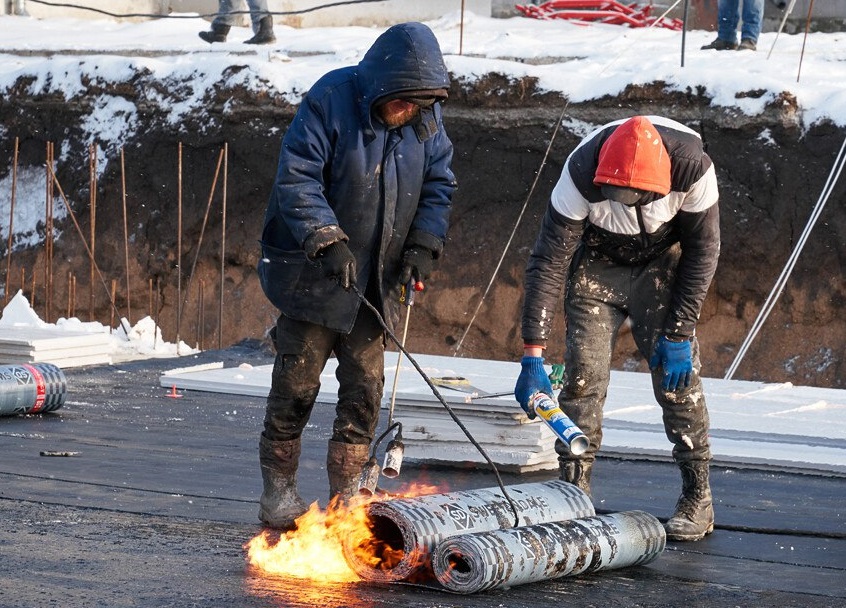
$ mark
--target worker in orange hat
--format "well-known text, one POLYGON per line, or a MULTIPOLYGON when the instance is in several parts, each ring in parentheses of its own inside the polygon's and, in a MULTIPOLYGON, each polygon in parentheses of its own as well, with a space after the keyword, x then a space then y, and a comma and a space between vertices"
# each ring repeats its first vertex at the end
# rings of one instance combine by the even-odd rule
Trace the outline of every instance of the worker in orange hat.
POLYGON ((699 347, 694 329, 716 268, 720 247, 718 191, 714 167, 697 133, 674 120, 655 116, 637 116, 605 125, 585 137, 568 158, 552 195, 526 269, 522 327, 524 351, 514 395, 531 419, 534 415, 530 401, 538 391, 552 395, 551 383, 543 367, 543 353, 551 333, 553 316, 565 285, 566 344, 564 385, 558 396, 559 404, 591 441, 588 450, 576 457, 560 439, 556 442, 561 478, 590 493, 591 469, 602 439, 602 411, 609 383, 611 361, 618 330, 628 318, 639 352, 649 361, 655 397, 662 408, 666 435, 674 445, 673 456, 681 471, 683 489, 674 513, 665 526, 670 540, 699 540, 714 529, 714 515, 709 480, 709 420, 700 377, 699 347))

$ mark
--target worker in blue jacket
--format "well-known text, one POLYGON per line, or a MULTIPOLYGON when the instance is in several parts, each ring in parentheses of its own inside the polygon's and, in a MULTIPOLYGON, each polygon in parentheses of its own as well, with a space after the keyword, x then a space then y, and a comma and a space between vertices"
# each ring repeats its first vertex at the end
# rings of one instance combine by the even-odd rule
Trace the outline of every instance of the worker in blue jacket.
POLYGON ((394 25, 381 34, 357 65, 333 70, 319 79, 306 95, 283 140, 277 172, 264 221, 259 277, 265 294, 281 313, 272 334, 277 351, 260 444, 260 462, 264 485, 258 517, 269 527, 288 528, 307 508, 297 492, 296 477, 302 434, 320 388, 320 375, 332 353, 337 359, 338 403, 327 455, 330 499, 347 500, 355 491, 375 433, 383 390, 385 334, 379 320, 361 300, 360 293, 377 308, 391 330, 400 316, 400 290, 410 280, 426 281, 442 251, 448 228, 455 178, 451 170, 453 147, 443 126, 441 104, 448 96, 449 76, 435 35, 420 22, 394 25))

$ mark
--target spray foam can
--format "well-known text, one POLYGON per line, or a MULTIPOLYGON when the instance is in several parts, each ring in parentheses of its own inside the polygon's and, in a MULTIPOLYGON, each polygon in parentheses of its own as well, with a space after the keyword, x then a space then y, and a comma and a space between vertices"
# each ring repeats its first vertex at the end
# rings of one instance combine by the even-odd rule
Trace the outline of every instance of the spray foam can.
POLYGON ((535 412, 563 442, 567 444, 572 454, 579 455, 585 452, 589 446, 589 441, 582 431, 560 408, 556 401, 544 393, 538 392, 533 395, 530 400, 530 405, 535 412))
POLYGON ((33 364, 0 365, 0 415, 33 414, 51 412, 61 408, 64 403, 67 384, 63 371, 53 364, 45 363, 31 363, 33 364))

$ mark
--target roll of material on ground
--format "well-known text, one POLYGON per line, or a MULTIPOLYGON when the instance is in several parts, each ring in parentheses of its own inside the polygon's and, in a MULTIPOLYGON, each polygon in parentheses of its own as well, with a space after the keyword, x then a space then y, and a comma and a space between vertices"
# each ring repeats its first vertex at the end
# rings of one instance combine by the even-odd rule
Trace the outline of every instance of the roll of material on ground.
POLYGON ((31 364, 14 364, 0 365, 0 415, 13 415, 43 413, 55 411, 64 405, 67 382, 61 368, 49 363, 33 363, 31 364))
MULTIPOLYGON (((431 553, 438 544, 447 538, 461 534, 509 528, 515 524, 514 512, 499 487, 428 495, 369 503, 363 506, 371 523, 370 537, 349 535, 343 544, 344 555, 351 568, 364 580, 380 582, 395 582, 431 576, 431 553)), ((561 480, 513 485, 505 488, 519 511, 519 526, 593 516, 595 512, 590 498, 576 486, 561 480)))
POLYGON ((628 511, 584 518, 455 536, 442 542, 432 553, 432 564, 436 580, 448 590, 458 593, 469 594, 504 586, 513 586, 601 570, 616 569, 651 562, 663 552, 666 542, 665 529, 654 516, 642 511, 628 511))

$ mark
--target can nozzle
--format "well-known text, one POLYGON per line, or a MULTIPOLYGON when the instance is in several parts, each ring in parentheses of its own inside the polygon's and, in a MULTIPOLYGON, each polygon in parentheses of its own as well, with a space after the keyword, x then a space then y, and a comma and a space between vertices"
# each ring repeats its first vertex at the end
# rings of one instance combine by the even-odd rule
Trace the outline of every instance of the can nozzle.
POLYGON ((533 395, 530 400, 530 405, 536 413, 562 441, 566 444, 573 455, 581 455, 589 448, 590 442, 581 430, 560 408, 554 400, 544 393, 538 392, 533 395))

